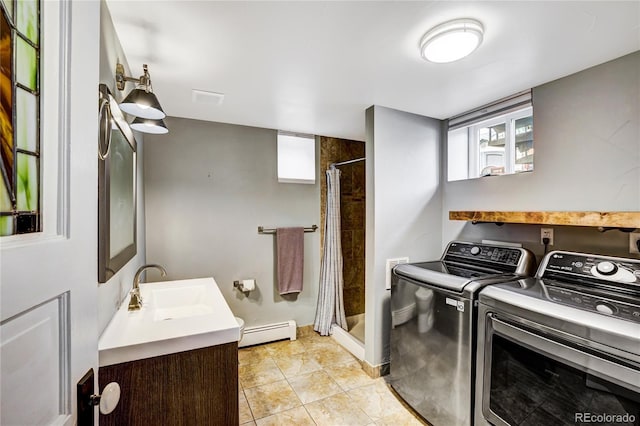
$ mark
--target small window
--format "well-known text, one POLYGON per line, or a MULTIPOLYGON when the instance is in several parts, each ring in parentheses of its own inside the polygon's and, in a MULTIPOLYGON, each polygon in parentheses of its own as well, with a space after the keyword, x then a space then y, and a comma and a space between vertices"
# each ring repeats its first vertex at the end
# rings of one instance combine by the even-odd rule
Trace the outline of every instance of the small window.
POLYGON ((448 181, 470 179, 480 177, 519 173, 533 170, 533 110, 529 91, 453 118, 449 120, 448 147, 448 181))
POLYGON ((302 135, 282 132, 278 132, 277 148, 278 170, 278 182, 283 183, 292 183, 315 184, 315 137, 311 135, 302 135))

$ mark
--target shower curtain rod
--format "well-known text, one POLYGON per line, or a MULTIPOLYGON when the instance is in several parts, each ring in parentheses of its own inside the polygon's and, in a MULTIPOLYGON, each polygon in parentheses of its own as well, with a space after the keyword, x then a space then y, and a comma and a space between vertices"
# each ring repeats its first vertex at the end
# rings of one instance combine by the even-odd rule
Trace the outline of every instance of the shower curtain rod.
POLYGON ((330 167, 334 167, 348 164, 366 160, 365 156, 364 158, 360 158, 346 161, 336 163, 332 163, 331 162, 330 167))

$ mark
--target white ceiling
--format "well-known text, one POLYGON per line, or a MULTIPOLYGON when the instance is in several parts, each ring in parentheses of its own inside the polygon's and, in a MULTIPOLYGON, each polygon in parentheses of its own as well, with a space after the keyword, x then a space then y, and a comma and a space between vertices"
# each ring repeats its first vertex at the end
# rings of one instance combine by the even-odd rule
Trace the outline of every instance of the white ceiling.
POLYGON ((640 1, 534 1, 409 2, 323 1, 256 2, 180 1, 129 1, 107 0, 116 29, 134 76, 141 75, 143 62, 149 64, 154 90, 169 116, 181 117, 364 140, 365 109, 374 104, 438 118, 445 118, 508 95, 570 74, 640 49, 640 1), (430 28, 445 21, 465 17, 476 18, 485 26, 484 43, 471 56, 452 64, 432 64, 421 59, 418 49, 419 38, 430 28), (225 93, 224 102, 219 106, 192 102, 191 89, 225 93))

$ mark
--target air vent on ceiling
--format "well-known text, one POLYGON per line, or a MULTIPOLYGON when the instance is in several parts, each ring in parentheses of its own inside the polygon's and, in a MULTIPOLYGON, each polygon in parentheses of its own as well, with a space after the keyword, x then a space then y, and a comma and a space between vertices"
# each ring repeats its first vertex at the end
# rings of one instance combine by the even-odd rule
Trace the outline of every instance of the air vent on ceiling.
POLYGON ((206 91, 194 89, 192 89, 192 101, 197 103, 201 103, 215 105, 221 105, 224 99, 225 94, 219 93, 206 91))

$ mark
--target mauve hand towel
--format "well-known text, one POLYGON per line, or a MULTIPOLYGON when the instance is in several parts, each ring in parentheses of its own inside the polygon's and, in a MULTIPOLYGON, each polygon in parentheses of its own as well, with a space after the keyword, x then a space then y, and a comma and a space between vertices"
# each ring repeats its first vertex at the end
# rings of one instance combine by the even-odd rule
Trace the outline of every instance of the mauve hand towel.
POLYGON ((294 227, 292 228, 277 228, 276 232, 278 281, 279 295, 302 292, 303 280, 304 239, 304 228, 300 227, 294 227))

